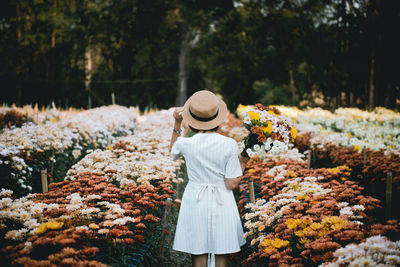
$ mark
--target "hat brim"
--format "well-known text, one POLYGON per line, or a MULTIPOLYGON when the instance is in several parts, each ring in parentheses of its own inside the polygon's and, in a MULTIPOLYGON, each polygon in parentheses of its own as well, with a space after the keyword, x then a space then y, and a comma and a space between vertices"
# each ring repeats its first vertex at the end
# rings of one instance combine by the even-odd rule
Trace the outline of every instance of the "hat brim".
POLYGON ((223 100, 219 100, 218 105, 219 110, 218 113, 217 117, 212 120, 208 121, 200 121, 192 117, 192 116, 189 111, 189 109, 191 98, 189 98, 186 102, 184 106, 184 109, 182 113, 183 120, 190 126, 195 129, 202 130, 210 130, 215 128, 221 124, 226 120, 227 114, 228 112, 226 104, 223 100))

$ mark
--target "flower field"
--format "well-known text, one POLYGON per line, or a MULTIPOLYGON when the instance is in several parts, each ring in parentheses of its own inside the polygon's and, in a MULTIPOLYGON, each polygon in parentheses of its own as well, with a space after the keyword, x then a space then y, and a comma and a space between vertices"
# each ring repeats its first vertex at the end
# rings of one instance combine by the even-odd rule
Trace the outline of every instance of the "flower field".
MULTIPOLYGON (((171 199, 173 209, 177 212, 179 202, 178 185, 185 181, 177 175, 183 161, 173 162, 168 148, 173 125, 172 111, 163 110, 140 116, 136 109, 117 106, 110 106, 83 111, 74 110, 60 111, 55 109, 39 112, 27 107, 13 110, 26 115, 10 119, 10 110, 0 110, 5 122, 0 134, 0 168, 2 176, 0 198, 0 262, 16 266, 149 266, 161 263, 159 251, 161 236, 168 233, 163 221, 167 204, 171 199), (40 174, 41 169, 47 169, 50 182, 48 193, 41 193, 40 174)), ((396 266, 400 264, 400 227, 397 209, 392 209, 392 219, 384 219, 386 175, 391 171, 393 179, 393 205, 399 196, 400 162, 399 134, 400 113, 382 109, 369 112, 351 109, 341 109, 333 112, 317 109, 303 111, 287 107, 276 107, 287 117, 294 122, 289 136, 293 144, 287 143, 280 153, 260 153, 258 148, 250 153, 253 158, 248 162, 239 190, 239 206, 247 241, 241 252, 231 257, 233 266, 379 266, 396 266), (249 181, 254 182, 255 202, 250 202, 249 181), (308 153, 313 155, 308 163, 308 153)), ((246 147, 242 141, 249 133, 242 121, 229 114, 229 119, 220 127, 219 132, 235 139, 242 150, 246 147)), ((239 118, 248 107, 239 106, 238 111, 239 118)), ((259 118, 253 113, 251 120, 259 118)))
MULTIPOLYGON (((0 233, 2 240, 0 254, 0 262, 14 265, 25 266, 136 266, 150 249, 154 250, 162 231, 160 225, 167 199, 175 197, 174 185, 183 180, 176 177, 176 171, 181 162, 172 162, 169 151, 170 130, 172 126, 171 113, 167 111, 158 112, 138 118, 132 109, 118 108, 112 106, 91 110, 80 118, 80 112, 69 119, 59 121, 59 126, 44 124, 39 127, 53 127, 62 133, 67 129, 86 138, 57 139, 48 135, 50 145, 44 148, 35 141, 33 146, 24 146, 25 150, 51 149, 53 145, 63 146, 63 141, 73 140, 64 147, 77 149, 79 142, 98 143, 97 149, 86 149, 87 154, 69 169, 61 181, 49 184, 50 191, 46 193, 31 193, 17 198, 10 189, 2 189, 0 204, 0 233), (90 122, 90 113, 95 124, 84 127, 83 118, 90 122), (112 143, 105 138, 112 138, 112 143), (128 135, 134 130, 134 135, 128 135)), ((22 136, 25 125, 11 130, 22 136)), ((3 137, 11 136, 10 132, 3 132, 3 137)), ((28 144, 33 139, 27 138, 28 144)))
MULTIPOLYGON (((276 107, 294 121, 298 134, 294 146, 287 152, 279 156, 266 155, 265 157, 258 155, 249 161, 246 172, 240 186, 241 198, 239 205, 244 220, 245 234, 248 241, 248 246, 241 256, 242 262, 247 265, 290 266, 370 266, 396 266, 400 264, 400 256, 399 241, 393 243, 380 236, 385 236, 395 241, 400 239, 399 230, 400 223, 396 220, 384 220, 384 202, 369 193, 377 191, 376 185, 381 185, 381 196, 385 194, 384 188, 386 172, 392 172, 394 189, 398 185, 399 165, 399 129, 400 117, 398 113, 378 109, 374 112, 368 113, 357 110, 338 110, 334 113, 317 109, 305 111, 286 107, 276 107), (248 181, 254 182, 256 202, 251 204, 249 197, 248 181), (313 150, 312 168, 308 168, 307 156, 308 150, 313 150), (360 147, 366 147, 364 154, 360 147), (378 129, 372 132, 369 128, 378 129)), ((238 115, 242 116, 249 107, 239 106, 238 115)), ((393 194, 399 193, 395 189, 393 194)))
MULTIPOLYGON (((0 134, 0 174, 2 178, 0 182, 0 187, 12 189, 15 195, 21 196, 31 192, 38 192, 41 188, 40 181, 40 171, 46 168, 51 180, 61 181, 70 167, 77 162, 87 153, 96 148, 105 149, 115 138, 133 133, 135 129, 136 111, 122 106, 108 106, 85 111, 58 111, 54 109, 44 111, 33 115, 33 109, 24 108, 12 110, 30 117, 36 117, 36 122, 30 122, 20 125, 16 124, 3 129, 0 134)), ((6 114, 10 112, 6 107, 0 113, 6 114)))

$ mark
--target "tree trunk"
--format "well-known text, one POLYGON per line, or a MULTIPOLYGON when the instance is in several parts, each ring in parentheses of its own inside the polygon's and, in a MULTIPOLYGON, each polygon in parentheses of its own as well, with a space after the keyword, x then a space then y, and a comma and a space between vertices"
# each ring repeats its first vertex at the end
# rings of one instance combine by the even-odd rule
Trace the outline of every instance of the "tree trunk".
POLYGON ((177 99, 176 104, 178 106, 183 106, 187 98, 187 78, 188 80, 187 70, 189 63, 189 59, 188 55, 190 51, 190 41, 191 31, 189 28, 186 32, 184 37, 181 43, 180 49, 179 60, 179 64, 178 85, 177 99))
POLYGON ((87 45, 85 51, 85 90, 88 91, 90 90, 90 85, 92 74, 92 64, 91 51, 89 47, 89 45, 87 45))
POLYGON ((297 102, 296 87, 295 88, 294 73, 294 69, 292 66, 289 70, 290 83, 290 87, 292 95, 292 100, 293 104, 297 102))
POLYGON ((375 86, 374 82, 375 70, 375 48, 373 43, 372 45, 371 50, 371 54, 370 71, 369 90, 369 108, 371 111, 374 107, 374 96, 375 86))
POLYGON ((354 96, 354 92, 351 91, 349 97, 349 99, 350 107, 354 107, 355 105, 354 96))
POLYGON ((23 95, 22 88, 22 83, 21 78, 22 80, 23 65, 22 46, 21 48, 20 42, 22 35, 21 14, 20 6, 17 3, 16 7, 16 11, 17 23, 16 31, 18 44, 17 54, 16 75, 16 89, 17 93, 16 98, 16 102, 17 106, 23 105, 22 104, 22 99, 23 95))
MULTIPOLYGON (((51 40, 51 47, 53 47, 54 49, 56 42, 56 29, 54 28, 52 29, 51 40)), ((53 15, 55 19, 57 16, 56 10, 57 6, 57 1, 55 0, 54 3, 54 11, 53 15)))

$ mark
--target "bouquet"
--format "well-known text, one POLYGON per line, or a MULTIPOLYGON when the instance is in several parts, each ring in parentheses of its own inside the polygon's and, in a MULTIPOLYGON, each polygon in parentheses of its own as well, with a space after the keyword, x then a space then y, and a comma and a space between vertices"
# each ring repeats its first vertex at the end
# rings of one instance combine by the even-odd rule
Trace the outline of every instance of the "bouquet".
POLYGON ((282 115, 278 109, 274 107, 267 107, 260 104, 256 104, 254 109, 249 110, 244 117, 244 124, 250 132, 250 134, 244 138, 244 143, 245 147, 242 153, 242 156, 265 158, 267 153, 270 153, 279 155, 287 151, 292 142, 294 142, 297 133, 291 121, 282 115))

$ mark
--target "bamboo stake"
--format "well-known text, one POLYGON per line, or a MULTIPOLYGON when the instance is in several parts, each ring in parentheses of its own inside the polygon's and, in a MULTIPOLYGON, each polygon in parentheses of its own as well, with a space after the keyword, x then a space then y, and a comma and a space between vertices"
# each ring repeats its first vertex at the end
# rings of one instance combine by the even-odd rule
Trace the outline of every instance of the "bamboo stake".
POLYGON ((51 155, 52 161, 51 166, 51 170, 50 174, 51 174, 49 178, 49 182, 51 183, 53 182, 54 172, 54 166, 55 154, 55 150, 53 146, 52 149, 52 157, 51 155))
POLYGON ((391 208, 392 190, 392 174, 390 171, 388 174, 387 172, 386 183, 386 211, 385 216, 387 221, 388 220, 391 218, 391 208))
POLYGON ((310 169, 311 167, 312 152, 312 150, 307 151, 309 152, 307 155, 307 161, 308 163, 307 168, 310 169))
MULTIPOLYGON (((170 198, 168 198, 167 201, 167 203, 164 214, 162 225, 163 230, 167 230, 164 228, 166 228, 168 223, 168 219, 172 203, 172 199, 170 198)), ((162 231, 160 243, 159 254, 161 257, 163 254, 164 245, 166 237, 166 232, 164 231, 162 231)))
POLYGON ((41 176, 42 188, 42 192, 44 193, 48 192, 48 188, 47 173, 47 169, 43 169, 42 171, 41 169, 41 176))
POLYGON ((249 181, 248 185, 249 191, 249 195, 250 201, 251 203, 255 203, 255 196, 254 187, 254 183, 253 181, 249 181))

